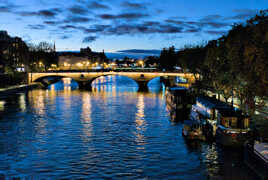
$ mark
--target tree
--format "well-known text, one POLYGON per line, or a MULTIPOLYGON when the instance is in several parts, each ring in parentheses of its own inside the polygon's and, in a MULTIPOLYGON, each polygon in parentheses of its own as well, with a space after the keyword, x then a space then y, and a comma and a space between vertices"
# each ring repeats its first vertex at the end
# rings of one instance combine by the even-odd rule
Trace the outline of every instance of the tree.
POLYGON ((175 66, 177 63, 177 56, 175 51, 175 47, 173 46, 169 47, 168 49, 164 48, 163 49, 161 52, 159 60, 160 68, 163 70, 174 70, 175 66))
POLYGON ((267 96, 267 87, 266 80, 268 65, 268 20, 267 11, 261 11, 259 15, 257 15, 249 20, 247 22, 245 25, 235 25, 229 33, 225 42, 227 49, 227 56, 230 60, 231 66, 230 73, 235 75, 236 82, 235 89, 237 95, 241 98, 241 103, 245 104, 244 109, 249 109, 250 114, 254 113, 255 109, 256 101, 256 97, 262 99, 267 96))
POLYGON ((29 44, 30 54, 30 66, 33 71, 38 71, 42 70, 43 71, 47 71, 49 67, 53 64, 58 64, 58 57, 56 53, 52 44, 45 42, 41 42, 37 45, 29 44))
POLYGON ((202 66, 204 62, 206 55, 207 51, 205 47, 202 45, 198 46, 194 46, 190 47, 190 46, 185 48, 177 53, 177 64, 179 64, 183 70, 184 72, 189 71, 194 74, 195 78, 198 79, 198 76, 201 72, 202 66))
POLYGON ((149 56, 147 57, 146 58, 145 63, 145 67, 151 67, 149 66, 154 65, 158 66, 159 64, 159 58, 155 56, 149 56))

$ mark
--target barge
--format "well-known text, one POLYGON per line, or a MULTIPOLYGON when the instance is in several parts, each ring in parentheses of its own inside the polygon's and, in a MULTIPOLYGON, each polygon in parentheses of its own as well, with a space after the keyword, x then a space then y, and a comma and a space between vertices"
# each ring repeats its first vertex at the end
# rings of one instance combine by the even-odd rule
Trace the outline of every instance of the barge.
POLYGON ((203 129, 205 135, 208 140, 212 138, 216 140, 216 142, 224 146, 243 147, 244 142, 250 137, 249 118, 248 116, 243 115, 241 111, 235 108, 228 104, 211 97, 205 96, 201 96, 196 99, 196 103, 193 107, 199 114, 201 118, 205 120, 205 127, 207 127, 203 129))
POLYGON ((170 114, 171 120, 173 121, 184 120, 189 119, 191 108, 194 101, 194 97, 191 94, 187 88, 181 87, 172 87, 168 89, 166 93, 166 104, 167 110, 170 114))

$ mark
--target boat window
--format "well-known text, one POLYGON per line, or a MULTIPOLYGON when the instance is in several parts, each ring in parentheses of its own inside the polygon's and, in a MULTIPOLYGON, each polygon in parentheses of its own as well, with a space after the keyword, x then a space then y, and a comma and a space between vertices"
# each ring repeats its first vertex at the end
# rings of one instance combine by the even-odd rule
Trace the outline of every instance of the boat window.
POLYGON ((244 118, 244 128, 248 128, 249 126, 249 118, 244 118))
POLYGON ((222 118, 221 121, 221 125, 226 126, 224 127, 229 127, 229 123, 227 122, 229 122, 227 118, 222 118))
POLYGON ((233 117, 234 118, 230 118, 229 123, 230 127, 235 128, 237 128, 237 118, 233 117))

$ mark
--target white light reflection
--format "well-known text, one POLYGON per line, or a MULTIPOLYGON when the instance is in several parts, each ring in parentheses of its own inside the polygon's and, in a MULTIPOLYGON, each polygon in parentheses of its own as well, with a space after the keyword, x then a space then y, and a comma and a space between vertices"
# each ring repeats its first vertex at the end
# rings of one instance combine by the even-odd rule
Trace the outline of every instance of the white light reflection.
POLYGON ((66 85, 70 85, 72 80, 71 78, 62 78, 62 80, 65 86, 66 85))
POLYGON ((145 140, 143 132, 145 129, 146 124, 144 120, 145 115, 144 112, 144 106, 145 108, 144 101, 144 94, 139 94, 138 97, 137 107, 136 120, 136 131, 135 136, 136 134, 136 139, 135 139, 137 143, 137 149, 145 149, 145 140))
POLYGON ((89 93, 83 93, 82 98, 82 118, 83 132, 85 136, 82 137, 84 137, 83 140, 88 141, 86 138, 87 136, 87 138, 91 136, 92 134, 92 130, 91 113, 92 112, 91 109, 92 105, 91 104, 91 98, 89 93))
POLYGON ((25 112, 26 110, 26 105, 25 94, 21 94, 19 100, 19 105, 22 112, 25 112))
POLYGON ((211 176, 213 176, 213 174, 218 174, 219 168, 219 159, 218 152, 215 145, 211 145, 213 146, 207 146, 206 149, 203 150, 204 157, 203 161, 207 166, 208 171, 211 176))
POLYGON ((0 111, 4 111, 4 109, 5 101, 0 101, 0 111))
POLYGON ((35 93, 32 94, 35 99, 36 97, 36 99, 34 102, 33 100, 34 106, 36 109, 38 114, 40 115, 44 115, 45 113, 44 109, 45 107, 45 102, 44 104, 45 97, 43 93, 42 92, 41 90, 37 96, 35 93))

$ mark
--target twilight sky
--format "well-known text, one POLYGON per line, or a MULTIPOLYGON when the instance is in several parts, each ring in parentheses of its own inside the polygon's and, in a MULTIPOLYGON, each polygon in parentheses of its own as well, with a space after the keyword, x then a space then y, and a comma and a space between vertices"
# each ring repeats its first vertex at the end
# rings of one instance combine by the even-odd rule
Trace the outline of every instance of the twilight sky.
POLYGON ((78 50, 82 47, 90 46, 92 50, 101 52, 103 48, 106 52, 112 52, 120 50, 135 49, 161 49, 173 45, 180 49, 183 45, 195 44, 212 39, 216 39, 228 31, 233 23, 237 23, 244 22, 259 11, 268 8, 268 0, 0 0, 0 30, 7 30, 11 36, 21 36, 26 42, 37 43, 41 41, 46 41, 52 43, 56 41, 57 51, 70 50, 78 50))

